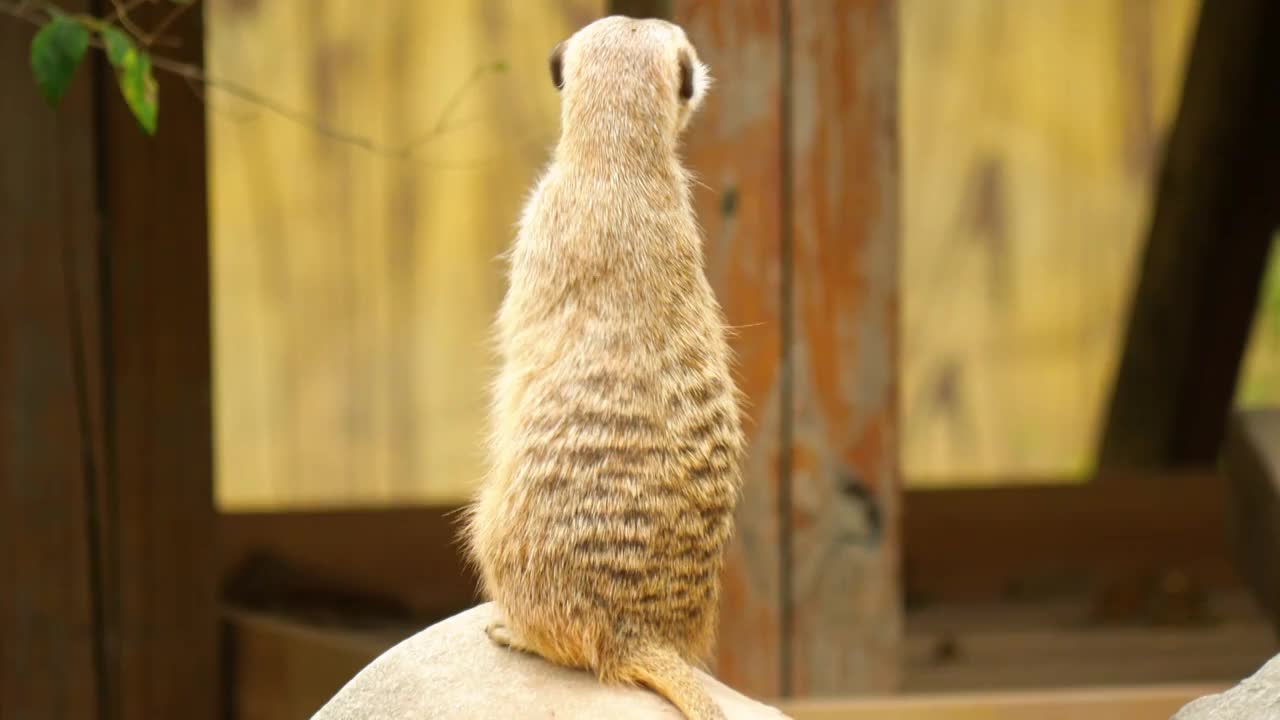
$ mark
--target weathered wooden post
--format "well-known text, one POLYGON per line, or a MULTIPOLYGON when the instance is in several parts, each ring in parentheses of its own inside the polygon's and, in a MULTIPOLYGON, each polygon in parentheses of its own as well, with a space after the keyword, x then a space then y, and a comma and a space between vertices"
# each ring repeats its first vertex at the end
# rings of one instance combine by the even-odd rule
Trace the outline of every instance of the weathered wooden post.
POLYGON ((673 18, 686 28, 717 80, 705 112, 694 124, 686 145, 689 162, 703 184, 696 192, 700 218, 706 230, 708 273, 737 332, 740 383, 749 398, 751 445, 744 498, 727 575, 717 673, 727 682, 753 696, 820 695, 890 689, 896 684, 901 616, 898 587, 897 356, 898 169, 897 122, 897 4, 891 0, 805 2, 676 0, 673 18))

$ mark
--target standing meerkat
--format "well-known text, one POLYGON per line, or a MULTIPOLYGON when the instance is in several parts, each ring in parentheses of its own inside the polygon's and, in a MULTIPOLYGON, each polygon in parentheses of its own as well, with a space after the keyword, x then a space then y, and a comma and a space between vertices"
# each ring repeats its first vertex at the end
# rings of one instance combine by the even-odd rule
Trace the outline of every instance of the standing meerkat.
POLYGON ((717 624, 721 567, 741 483, 739 465, 744 443, 722 312, 705 277, 700 234, 691 205, 691 178, 676 155, 679 137, 707 91, 711 79, 681 27, 665 21, 612 16, 591 23, 552 50, 551 77, 561 94, 561 135, 551 163, 527 201, 510 255, 509 288, 495 322, 502 371, 494 384, 490 474, 470 510, 466 532, 470 554, 502 619, 485 629, 493 641, 568 666, 592 670, 604 682, 648 685, 693 720, 725 717, 694 671, 710 653, 717 624))

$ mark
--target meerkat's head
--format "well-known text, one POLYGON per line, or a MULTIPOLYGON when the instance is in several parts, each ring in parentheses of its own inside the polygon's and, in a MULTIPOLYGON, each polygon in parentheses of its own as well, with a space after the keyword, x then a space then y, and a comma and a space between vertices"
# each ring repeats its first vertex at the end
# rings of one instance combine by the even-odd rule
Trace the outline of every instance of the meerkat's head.
POLYGON ((710 75, 681 27, 665 20, 609 16, 589 24, 555 47, 550 55, 550 72, 552 81, 561 94, 565 129, 578 125, 587 125, 615 136, 630 129, 652 133, 655 128, 674 141, 703 102, 711 83, 710 75))

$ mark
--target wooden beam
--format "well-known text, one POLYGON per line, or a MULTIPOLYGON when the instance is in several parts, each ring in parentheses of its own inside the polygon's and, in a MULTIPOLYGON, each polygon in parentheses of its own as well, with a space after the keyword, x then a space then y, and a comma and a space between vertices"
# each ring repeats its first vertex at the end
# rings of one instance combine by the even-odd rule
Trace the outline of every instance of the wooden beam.
MULTIPOLYGON (((18 273, 0 289, 4 295, 1 454, 5 459, 0 509, 6 556, 0 698, 6 716, 124 720, 177 717, 199 719, 220 717, 213 524, 204 105, 183 80, 160 74, 160 131, 154 139, 141 132, 121 98, 114 74, 96 51, 81 69, 69 97, 56 113, 43 106, 33 87, 26 58, 33 29, 10 19, 0 25, 8 108, 2 117, 11 146, 22 149, 0 170, 0 216, 18 223, 0 234, 4 271, 18 273)), ((169 56, 198 64, 202 56, 200 12, 187 13, 166 32, 182 43, 169 56)), ((149 24, 168 12, 160 6, 138 10, 137 21, 149 24)), ((100 3, 77 3, 63 9, 92 13, 100 3)))
POLYGON ((1105 476, 1078 486, 1011 486, 960 490, 924 490, 908 492, 905 499, 904 572, 908 603, 999 600, 1064 590, 1103 590, 1107 585, 1157 582, 1167 574, 1178 574, 1211 588, 1239 585, 1228 558, 1225 512, 1225 485, 1207 471, 1176 474, 1105 476))
POLYGON ((788 585, 784 600, 789 632, 783 690, 798 696, 887 691, 897 683, 901 614, 897 580, 899 553, 897 437, 898 337, 898 33, 896 0, 809 0, 791 4, 786 47, 788 167, 784 167, 787 254, 781 267, 788 297, 785 366, 792 369, 790 392, 785 398, 787 506, 783 516, 788 585))
MULTIPOLYGON (((982 489, 908 491, 904 496, 902 575, 909 608, 920 604, 1014 600, 1068 591, 1141 591, 1140 585, 1179 574, 1203 589, 1236 588, 1240 583, 1228 556, 1225 484, 1205 471, 1172 475, 1105 477, 1080 486, 1013 486, 982 489), (973 558, 972 562, 956 563, 956 557, 973 558)), ((328 598, 370 611, 380 608, 427 620, 438 619, 476 603, 476 583, 456 547, 455 507, 386 510, 219 514, 219 573, 232 600, 262 609, 287 610, 323 602, 328 598), (272 570, 267 583, 255 568, 272 570)))
POLYGON ((1109 689, 1082 689, 1005 693, 988 692, 899 698, 893 697, 841 700, 795 701, 781 704, 780 708, 795 720, 1075 720, 1082 717, 1091 720, 1166 720, 1180 708, 1195 699, 1226 688, 1215 685, 1173 685, 1109 689))
MULTIPOLYGON (((97 77, 101 94, 100 147, 104 165, 101 183, 103 234, 104 410, 111 454, 102 501, 109 585, 108 635, 118 641, 113 660, 113 684, 119 688, 118 718, 220 717, 217 644, 216 541, 214 533, 208 218, 206 179, 206 105, 183 78, 158 73, 160 106, 157 135, 144 134, 118 92, 114 75, 104 67, 97 77)), ((202 12, 186 12, 165 32, 179 41, 166 56, 199 66, 204 61, 202 12)), ((156 4, 132 13, 143 28, 159 23, 169 10, 156 4)))
POLYGON ((729 550, 724 574, 718 649, 714 670, 725 682, 749 695, 774 695, 780 692, 783 640, 779 508, 781 487, 782 391, 787 375, 782 363, 781 204, 781 28, 778 2, 770 0, 681 0, 675 4, 675 21, 683 26, 717 81, 685 144, 688 164, 700 180, 694 191, 695 208, 705 233, 706 271, 731 326, 736 328, 732 341, 739 388, 745 393, 749 450, 743 466, 745 486, 737 514, 735 539, 729 550))
POLYGON ((1231 547, 1236 566, 1276 627, 1280 629, 1280 569, 1275 561, 1280 548, 1280 409, 1245 411, 1236 415, 1229 434, 1224 455, 1223 472, 1229 485, 1230 504, 1231 547))
MULTIPOLYGON (((56 111, 47 107, 32 79, 28 52, 34 28, 7 16, 0 19, 0 87, 4 87, 4 109, 0 114, 0 135, 5 138, 4 162, 0 162, 0 543, 5 549, 0 554, 0 714, 12 718, 96 719, 106 690, 103 679, 106 650, 95 567, 95 505, 86 499, 99 477, 101 427, 95 410, 86 406, 88 375, 96 372, 97 243, 95 179, 97 168, 93 106, 93 77, 88 68, 81 68, 56 111)), ((67 12, 87 12, 90 2, 80 0, 61 4, 67 12)))
POLYGON ((312 604, 327 597, 347 606, 362 605, 371 610, 381 607, 434 622, 479 602, 476 578, 464 561, 457 540, 457 508, 418 508, 414 509, 225 514, 218 515, 220 544, 218 565, 224 594, 231 601, 261 609, 290 610, 289 604, 312 604))
POLYGON ((1280 6, 1272 0, 1204 2, 1187 72, 1181 106, 1167 147, 1150 230, 1101 445, 1101 463, 1106 467, 1211 464, 1219 452, 1272 236, 1280 222, 1280 132, 1280 93, 1276 92, 1275 73, 1280 64, 1280 6))

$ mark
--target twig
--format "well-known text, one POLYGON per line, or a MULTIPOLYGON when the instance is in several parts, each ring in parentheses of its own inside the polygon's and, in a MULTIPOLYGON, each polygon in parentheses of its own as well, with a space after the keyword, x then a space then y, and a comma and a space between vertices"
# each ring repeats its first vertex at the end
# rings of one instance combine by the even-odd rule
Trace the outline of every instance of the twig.
POLYGON ((187 3, 175 4, 162 20, 149 32, 145 38, 141 39, 144 45, 150 46, 158 41, 162 33, 175 21, 190 8, 194 6, 194 2, 187 3))
POLYGON ((105 18, 107 22, 113 22, 122 14, 127 14, 128 12, 149 1, 150 0, 128 0, 124 2, 120 0, 112 0, 113 12, 105 18))
MULTIPOLYGON (((410 158, 417 149, 452 130, 446 124, 467 91, 487 73, 502 71, 502 63, 491 63, 477 67, 454 93, 431 130, 407 144, 394 146, 375 141, 367 137, 337 129, 316 118, 281 104, 233 81, 208 75, 198 66, 151 54, 151 63, 154 68, 185 79, 192 86, 198 85, 222 92, 263 108, 281 117, 334 141, 354 146, 378 155, 399 158, 410 158)), ((43 25, 43 20, 30 14, 28 7, 33 0, 20 0, 15 3, 0 3, 0 12, 37 26, 43 25)), ((116 8, 116 14, 123 23, 129 9, 147 0, 111 0, 116 8)), ((41 2, 49 12, 61 12, 53 3, 41 2)), ((100 50, 105 49, 101 41, 95 37, 89 44, 100 50)), ((172 11, 161 26, 172 22, 178 13, 172 11)), ((148 37, 147 33, 131 30, 141 41, 148 37)), ((88 18, 88 20, 101 24, 99 20, 88 18)))
POLYGON ((111 0, 113 8, 113 14, 106 19, 107 24, 117 19, 122 26, 139 41, 147 35, 140 28, 135 25, 129 15, 129 11, 141 4, 144 0, 111 0))
POLYGON ((423 144, 438 137, 448 131, 446 124, 456 110, 466 92, 487 72, 499 72, 503 67, 502 63, 493 63, 475 68, 465 82, 457 88, 446 104, 432 129, 422 136, 411 141, 403 146, 399 152, 403 155, 410 155, 423 144))

